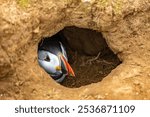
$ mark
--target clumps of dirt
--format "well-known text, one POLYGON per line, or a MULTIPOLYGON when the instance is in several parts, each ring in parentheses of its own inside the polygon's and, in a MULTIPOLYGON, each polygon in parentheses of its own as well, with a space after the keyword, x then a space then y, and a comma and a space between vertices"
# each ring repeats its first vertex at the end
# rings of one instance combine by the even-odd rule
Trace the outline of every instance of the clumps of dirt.
POLYGON ((96 56, 89 56, 81 54, 79 54, 76 52, 69 51, 68 54, 72 56, 69 56, 69 61, 74 71, 76 76, 75 78, 71 77, 67 77, 61 84, 62 85, 71 88, 76 88, 93 83, 96 83, 101 81, 105 77, 114 69, 120 64, 120 61, 116 55, 108 48, 107 48, 106 52, 103 56, 103 53, 98 53, 98 55, 96 56))

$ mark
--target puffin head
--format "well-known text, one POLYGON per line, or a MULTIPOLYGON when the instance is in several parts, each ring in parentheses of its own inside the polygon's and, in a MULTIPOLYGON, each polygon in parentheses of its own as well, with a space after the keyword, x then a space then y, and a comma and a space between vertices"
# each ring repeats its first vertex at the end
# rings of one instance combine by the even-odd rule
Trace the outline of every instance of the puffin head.
POLYGON ((53 78, 58 76, 58 77, 64 73, 65 70, 66 72, 66 77, 67 75, 70 76, 75 76, 74 72, 71 67, 70 65, 62 54, 60 53, 57 55, 53 54, 48 51, 42 50, 38 50, 38 61, 40 66, 53 78))
POLYGON ((59 60, 57 56, 47 51, 43 50, 39 50, 38 53, 38 60, 39 64, 45 71, 51 75, 52 75, 56 74, 57 75, 56 73, 60 72, 61 73, 60 69, 59 71, 58 68, 59 64, 60 66, 59 60))

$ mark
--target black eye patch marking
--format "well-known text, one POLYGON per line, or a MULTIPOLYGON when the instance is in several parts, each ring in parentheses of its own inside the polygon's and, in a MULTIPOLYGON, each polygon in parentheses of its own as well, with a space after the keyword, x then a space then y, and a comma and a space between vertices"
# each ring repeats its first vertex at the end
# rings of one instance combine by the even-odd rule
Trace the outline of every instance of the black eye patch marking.
POLYGON ((50 62, 50 59, 48 55, 46 55, 46 57, 44 59, 45 61, 50 62))

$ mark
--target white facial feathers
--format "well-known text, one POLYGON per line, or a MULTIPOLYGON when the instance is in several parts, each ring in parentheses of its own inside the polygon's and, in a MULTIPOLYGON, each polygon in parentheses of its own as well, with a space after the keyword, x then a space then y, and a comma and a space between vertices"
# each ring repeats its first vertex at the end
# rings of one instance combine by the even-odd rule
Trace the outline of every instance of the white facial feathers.
POLYGON ((61 64, 59 58, 55 55, 47 51, 43 50, 39 50, 38 53, 38 61, 41 67, 42 66, 46 71, 47 72, 50 74, 53 74, 57 72, 56 69, 57 66, 61 66, 59 65, 61 64), (46 60, 48 59, 49 56, 50 61, 46 60))

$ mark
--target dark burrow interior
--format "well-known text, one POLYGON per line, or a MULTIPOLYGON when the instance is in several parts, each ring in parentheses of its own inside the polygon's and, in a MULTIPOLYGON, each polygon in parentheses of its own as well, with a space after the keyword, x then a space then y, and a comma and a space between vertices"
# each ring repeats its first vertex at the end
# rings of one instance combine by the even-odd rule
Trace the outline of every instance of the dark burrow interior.
MULTIPOLYGON (((117 56, 111 51, 101 33, 93 30, 75 27, 73 26, 71 27, 66 27, 62 30, 53 36, 52 37, 48 37, 49 39, 53 38, 57 38, 58 40, 62 42, 66 49, 68 57, 69 62, 75 73, 76 77, 66 77, 63 82, 59 83, 62 85, 66 87, 72 88, 76 88, 93 83, 101 82, 100 81, 104 78, 114 69, 118 66, 121 62, 117 56)), ((41 42, 43 40, 42 38, 41 42)))

